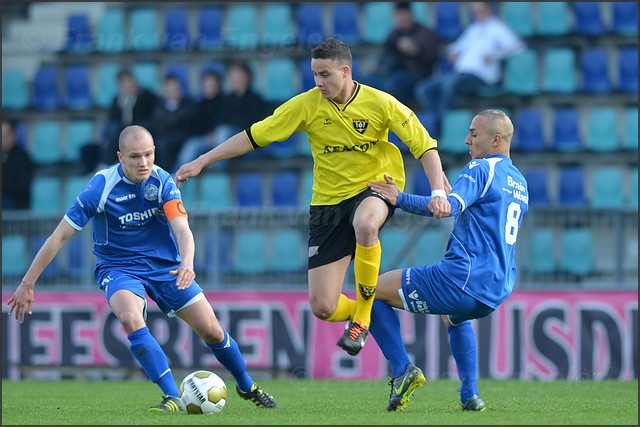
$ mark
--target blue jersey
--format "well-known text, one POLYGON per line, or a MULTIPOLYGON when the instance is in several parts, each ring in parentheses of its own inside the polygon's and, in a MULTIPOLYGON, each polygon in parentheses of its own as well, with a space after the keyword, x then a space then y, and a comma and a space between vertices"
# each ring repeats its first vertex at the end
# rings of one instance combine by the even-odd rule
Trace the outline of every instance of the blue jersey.
MULTIPOLYGON (((437 275, 454 284, 479 301, 495 309, 511 294, 516 280, 515 245, 519 229, 524 215, 528 209, 528 189, 526 181, 509 157, 501 155, 492 155, 484 158, 471 160, 464 168, 453 186, 448 198, 451 204, 451 215, 456 217, 443 260, 433 266, 437 275)), ((397 204, 401 209, 416 213, 429 214, 422 197, 400 193, 397 204)))
POLYGON ((68 210, 64 218, 75 230, 82 230, 91 218, 93 229, 93 253, 97 256, 96 265, 120 266, 127 265, 132 266, 141 262, 164 266, 179 264, 181 261, 176 243, 170 230, 170 226, 162 206, 168 201, 181 198, 181 194, 170 174, 157 166, 153 166, 150 178, 140 183, 133 183, 124 176, 121 165, 117 164, 98 172, 93 176, 68 210))

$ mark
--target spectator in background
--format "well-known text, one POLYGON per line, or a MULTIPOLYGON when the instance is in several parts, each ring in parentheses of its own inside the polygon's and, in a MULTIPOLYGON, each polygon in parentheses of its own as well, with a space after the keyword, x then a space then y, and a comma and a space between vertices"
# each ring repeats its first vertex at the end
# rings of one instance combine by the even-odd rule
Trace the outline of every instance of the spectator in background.
POLYGON ((150 120, 149 129, 156 142, 156 163, 160 166, 169 171, 173 170, 177 157, 185 141, 194 134, 194 120, 196 113, 196 103, 184 94, 180 81, 176 76, 170 74, 165 77, 162 90, 164 95, 157 101, 150 120))
POLYGON ((452 65, 452 69, 438 74, 418 82, 415 89, 415 97, 419 104, 421 109, 431 112, 434 116, 434 122, 438 128, 438 133, 442 116, 455 101, 455 97, 461 94, 476 94, 480 88, 500 84, 502 77, 502 61, 507 57, 525 48, 524 42, 503 22, 495 16, 490 4, 486 2, 473 2, 469 4, 474 19, 453 44, 447 48, 448 60, 452 65))
POLYGON ((7 210, 12 209, 30 209, 31 189, 34 172, 34 164, 29 154, 22 145, 19 144, 16 132, 16 123, 10 119, 3 118, 2 123, 2 151, 3 155, 2 178, 2 208, 7 210))
POLYGON ((417 82, 432 75, 438 58, 438 38, 434 31, 416 22, 409 2, 396 2, 394 17, 395 27, 386 39, 383 49, 381 58, 374 68, 372 73, 363 79, 363 83, 380 89, 393 95, 405 104, 414 104, 414 87, 417 82))

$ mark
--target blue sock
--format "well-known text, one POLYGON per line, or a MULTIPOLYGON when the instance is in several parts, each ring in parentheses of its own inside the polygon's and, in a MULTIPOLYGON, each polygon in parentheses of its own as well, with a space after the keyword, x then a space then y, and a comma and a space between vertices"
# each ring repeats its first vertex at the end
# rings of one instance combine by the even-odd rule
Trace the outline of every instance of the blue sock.
POLYGON ((461 381, 460 396, 463 403, 474 394, 479 395, 477 384, 477 348, 476 337, 471 324, 469 321, 465 321, 457 326, 448 326, 450 348, 457 365, 458 374, 461 381))
POLYGON ((407 366, 411 362, 402 338, 399 319, 393 308, 385 302, 376 299, 373 304, 369 330, 385 357, 390 362, 392 373, 392 377, 396 378, 402 375, 405 371, 407 366))
POLYGON ((132 353, 138 361, 147 375, 153 382, 157 384, 166 396, 179 397, 179 390, 168 364, 166 356, 159 344, 150 333, 148 327, 144 327, 128 335, 130 343, 130 349, 132 353))
POLYGON ((243 391, 250 391, 253 381, 246 371, 246 364, 240 352, 236 341, 224 330, 224 337, 222 342, 214 344, 207 343, 207 345, 212 351, 217 360, 232 374, 239 388, 243 391))

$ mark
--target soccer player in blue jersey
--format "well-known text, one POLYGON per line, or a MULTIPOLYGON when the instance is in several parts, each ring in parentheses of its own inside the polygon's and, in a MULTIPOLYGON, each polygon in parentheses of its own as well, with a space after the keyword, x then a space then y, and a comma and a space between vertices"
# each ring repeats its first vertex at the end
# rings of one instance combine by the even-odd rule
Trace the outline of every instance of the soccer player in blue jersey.
MULTIPOLYGON (((426 382, 423 372, 411 362, 402 341, 399 321, 393 307, 415 313, 440 315, 448 328, 450 348, 456 362, 461 383, 460 393, 462 409, 472 411, 483 411, 487 407, 479 396, 476 372, 476 336, 469 321, 490 315, 512 292, 516 278, 515 247, 519 229, 528 207, 528 183, 510 159, 510 143, 514 130, 510 118, 501 110, 485 110, 474 116, 466 141, 471 158, 458 177, 447 197, 451 205, 450 215, 456 217, 443 260, 435 264, 399 269, 384 273, 379 278, 372 314, 371 332, 392 368, 391 392, 387 410, 392 411, 404 409, 414 391, 426 382)), ((432 197, 401 193, 391 177, 385 177, 386 183, 372 182, 368 186, 400 209, 414 214, 432 216, 432 197)))
POLYGON ((202 338, 218 360, 235 377, 237 394, 262 408, 278 408, 277 402, 254 382, 246 370, 246 365, 236 342, 219 323, 213 309, 195 280, 194 263, 195 244, 180 192, 170 174, 154 164, 155 145, 151 134, 143 127, 134 125, 126 128, 120 133, 118 157, 119 163, 97 172, 83 189, 56 228, 39 250, 17 289, 8 301, 9 311, 22 324, 25 314, 32 314, 35 283, 43 271, 73 234, 82 229, 92 220, 95 262, 94 276, 115 315, 128 335, 131 351, 151 381, 157 384, 163 393, 163 402, 149 408, 149 412, 177 412, 185 410, 179 396, 179 390, 162 348, 151 334, 145 322, 147 306, 145 294, 154 301, 168 317, 180 317, 202 338))

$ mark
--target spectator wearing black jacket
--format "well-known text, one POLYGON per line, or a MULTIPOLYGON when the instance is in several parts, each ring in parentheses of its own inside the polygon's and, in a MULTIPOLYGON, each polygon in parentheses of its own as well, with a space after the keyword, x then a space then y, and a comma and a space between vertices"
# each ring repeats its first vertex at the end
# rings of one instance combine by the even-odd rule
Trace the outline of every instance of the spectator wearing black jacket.
POLYGON ((8 119, 2 119, 2 151, 3 155, 2 178, 2 210, 21 209, 29 209, 31 198, 31 188, 33 180, 34 170, 34 164, 29 153, 18 141, 16 133, 16 123, 8 119))

